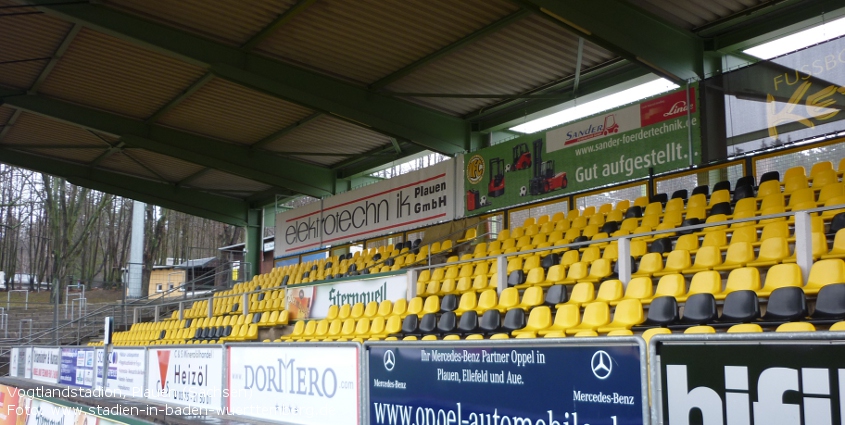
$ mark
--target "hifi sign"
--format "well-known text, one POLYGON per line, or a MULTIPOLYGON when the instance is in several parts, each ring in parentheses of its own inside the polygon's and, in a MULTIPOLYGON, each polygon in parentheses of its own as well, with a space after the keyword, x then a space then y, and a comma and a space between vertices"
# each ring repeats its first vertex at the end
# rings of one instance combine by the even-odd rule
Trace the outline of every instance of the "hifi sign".
POLYGON ((640 342, 632 341, 594 344, 554 342, 496 345, 423 343, 394 345, 367 343, 369 365, 370 417, 373 424, 413 423, 418 424, 521 424, 544 425, 585 424, 598 425, 647 424, 647 402, 644 392, 645 381, 640 342))
POLYGON ((94 379, 94 366, 95 352, 93 348, 67 348, 63 347, 61 350, 61 356, 60 373, 58 382, 61 384, 86 388, 92 388, 94 379))
POLYGON ((348 304, 352 305, 359 303, 367 304, 372 301, 379 302, 386 300, 394 302, 400 299, 405 299, 407 295, 407 274, 403 273, 399 275, 386 277, 356 280, 352 280, 331 284, 323 284, 311 286, 290 287, 288 291, 288 304, 295 302, 300 289, 307 289, 307 293, 311 293, 310 288, 316 287, 316 293, 311 305, 309 318, 321 319, 326 317, 330 306, 348 304))
POLYGON ((312 250, 331 245, 336 245, 450 220, 455 217, 455 161, 448 160, 426 168, 333 196, 317 202, 276 215, 275 257, 282 257, 301 251, 312 250))
POLYGON ((211 347, 198 348, 152 348, 148 349, 147 366, 147 387, 146 396, 150 399, 176 403, 198 408, 218 410, 222 408, 222 401, 223 375, 222 371, 223 359, 223 347, 211 347))
POLYGON ((841 341, 785 339, 768 338, 757 340, 730 338, 715 339, 704 342, 691 338, 683 341, 651 340, 658 347, 659 381, 652 383, 653 392, 660 392, 657 424, 685 425, 689 424, 752 425, 788 424, 793 425, 826 425, 842 423, 845 412, 845 348, 841 341))
MULTIPOLYGON (((144 393, 145 365, 145 349, 113 348, 109 360, 109 369, 107 383, 107 389, 115 393, 127 396, 142 397, 144 393)), ((97 349, 96 353, 97 359, 97 377, 96 384, 97 388, 102 388, 102 374, 104 349, 97 349)))
POLYGON ((357 344, 339 345, 314 344, 309 346, 284 344, 284 346, 228 346, 229 367, 228 392, 228 413, 287 423, 315 425, 359 424, 359 349, 357 344))
POLYGON ((53 383, 57 383, 59 377, 60 351, 58 347, 47 348, 45 347, 32 347, 32 379, 37 381, 53 383))

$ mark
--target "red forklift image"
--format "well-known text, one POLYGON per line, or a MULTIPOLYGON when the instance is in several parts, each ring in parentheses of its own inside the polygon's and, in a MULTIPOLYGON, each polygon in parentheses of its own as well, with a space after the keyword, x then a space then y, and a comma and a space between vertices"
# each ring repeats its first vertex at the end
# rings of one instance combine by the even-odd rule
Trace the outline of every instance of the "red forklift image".
POLYGON ((497 197, 503 195, 505 190, 504 167, 504 159, 498 158, 491 158, 489 162, 490 166, 490 180, 488 186, 488 197, 497 197))
POLYGON ((531 154, 528 150, 528 147, 526 143, 520 143, 513 147, 513 161, 512 165, 508 163, 505 167, 505 172, 516 171, 526 169, 531 166, 531 154))
POLYGON ((534 195, 544 194, 554 190, 562 189, 566 188, 568 184, 566 172, 562 172, 555 174, 555 165, 554 160, 542 161, 541 157, 541 153, 543 146, 543 139, 538 139, 533 142, 534 153, 533 176, 529 183, 529 194, 534 195))
POLYGON ((487 197, 483 195, 480 195, 479 191, 475 189, 471 189, 467 191, 466 200, 466 209, 469 211, 473 211, 480 208, 491 205, 492 204, 487 201, 487 197))
POLYGON ((615 115, 611 114, 606 116, 604 120, 602 135, 605 136, 609 134, 617 133, 619 130, 619 125, 615 121, 615 115))

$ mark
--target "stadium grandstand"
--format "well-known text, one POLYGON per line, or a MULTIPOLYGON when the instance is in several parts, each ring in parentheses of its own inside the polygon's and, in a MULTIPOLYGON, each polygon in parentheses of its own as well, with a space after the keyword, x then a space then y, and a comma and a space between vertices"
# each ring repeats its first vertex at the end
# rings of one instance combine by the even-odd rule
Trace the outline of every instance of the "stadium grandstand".
POLYGON ((825 0, 665 0, 388 2, 330 0, 169 2, 0 0, 0 148, 0 162, 66 178, 71 183, 246 228, 244 244, 234 246, 247 264, 233 279, 188 282, 148 297, 134 297, 52 322, 8 305, 0 314, 8 376, 0 378, 0 401, 13 407, 8 424, 50 425, 73 421, 186 423, 200 421, 300 424, 558 424, 845 424, 845 115, 845 2, 825 0))

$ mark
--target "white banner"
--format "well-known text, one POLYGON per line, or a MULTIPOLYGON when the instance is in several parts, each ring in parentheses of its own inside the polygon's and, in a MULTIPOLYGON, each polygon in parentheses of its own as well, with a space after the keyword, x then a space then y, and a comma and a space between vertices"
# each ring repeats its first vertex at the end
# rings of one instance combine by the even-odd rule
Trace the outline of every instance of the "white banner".
POLYGON ((15 347, 11 348, 10 352, 9 375, 13 377, 17 377, 20 376, 18 369, 20 363, 19 360, 19 356, 21 352, 21 348, 15 347))
MULTIPOLYGON (((140 397, 144 397, 145 361, 145 349, 117 348, 113 348, 109 361, 109 370, 107 384, 107 390, 114 393, 126 396, 140 397)), ((103 358, 104 350, 100 348, 96 350, 97 364, 97 371, 96 388, 102 388, 102 378, 103 358)))
POLYGON ((455 215, 455 174, 453 161, 449 160, 435 165, 341 194, 276 215, 275 257, 283 257, 294 253, 373 237, 454 219, 455 215))
POLYGON ((58 347, 49 348, 43 347, 32 347, 32 379, 37 381, 53 383, 57 383, 59 378, 60 350, 58 347))
POLYGON ((30 404, 26 415, 26 425, 68 425, 72 424, 95 425, 97 421, 97 416, 91 416, 91 422, 86 421, 88 415, 78 408, 63 406, 55 404, 39 399, 31 399, 28 397, 20 397, 28 401, 21 400, 24 406, 30 404), (76 420, 81 419, 81 421, 76 420))
POLYGON ((599 115, 546 132, 546 152, 552 152, 567 147, 578 145, 593 139, 637 129, 641 127, 641 116, 640 105, 638 104, 608 113, 599 115))
POLYGON ((291 287, 287 291, 287 310, 299 312, 305 310, 308 314, 296 315, 296 319, 309 318, 321 319, 326 317, 330 306, 337 305, 362 303, 366 304, 372 301, 380 302, 385 300, 396 301, 407 297, 407 274, 386 277, 344 281, 338 283, 291 287))
POLYGON ((24 353, 25 361, 25 369, 24 378, 31 379, 32 377, 32 354, 33 350, 31 346, 24 348, 25 354, 24 353))
POLYGON ((275 346, 229 347, 228 409, 230 414, 239 414, 278 422, 313 425, 327 425, 358 424, 360 404, 359 395, 359 355, 357 347, 323 346, 316 344, 311 347, 275 346))
POLYGON ((146 395, 149 399, 175 403, 202 409, 210 409, 214 413, 222 407, 223 370, 223 347, 204 347, 202 348, 152 348, 148 349, 147 364, 146 395))

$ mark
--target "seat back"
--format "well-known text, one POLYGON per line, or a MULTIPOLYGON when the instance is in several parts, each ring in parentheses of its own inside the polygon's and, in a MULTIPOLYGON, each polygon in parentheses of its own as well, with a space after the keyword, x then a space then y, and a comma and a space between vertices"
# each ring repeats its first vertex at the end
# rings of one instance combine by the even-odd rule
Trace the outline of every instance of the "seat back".
POLYGON ((768 321, 796 321, 804 319, 807 315, 807 306, 804 294, 800 287, 780 287, 772 292, 768 299, 763 320, 768 321))
POLYGON ((656 297, 651 303, 648 310, 647 318, 645 324, 656 326, 667 326, 678 322, 679 317, 677 300, 673 297, 669 296, 656 297))
POLYGON ((478 331, 478 317, 477 312, 473 311, 468 311, 462 314, 459 322, 457 326, 457 331, 464 333, 474 333, 478 331))
POLYGON ((698 293, 690 296, 686 301, 684 307, 684 313, 681 321, 686 324, 703 325, 715 321, 717 317, 717 311, 716 302, 713 294, 707 293, 698 293))
POLYGON ((820 289, 816 300, 815 309, 812 315, 812 319, 831 319, 840 320, 845 319, 845 283, 828 284, 820 289))

